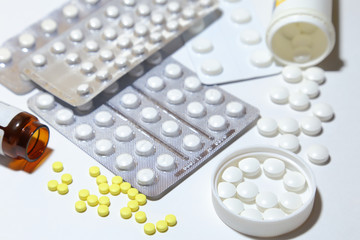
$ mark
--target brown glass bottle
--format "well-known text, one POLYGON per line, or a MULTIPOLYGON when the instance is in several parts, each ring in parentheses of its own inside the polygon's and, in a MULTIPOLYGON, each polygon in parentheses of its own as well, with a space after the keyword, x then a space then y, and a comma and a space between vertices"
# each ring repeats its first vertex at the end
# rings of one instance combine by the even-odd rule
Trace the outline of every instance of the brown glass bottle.
POLYGON ((28 113, 21 111, 6 104, 0 102, 0 135, 1 145, 0 154, 13 158, 22 158, 30 162, 36 161, 42 156, 47 146, 49 138, 49 130, 47 126, 40 123, 36 117, 28 113))

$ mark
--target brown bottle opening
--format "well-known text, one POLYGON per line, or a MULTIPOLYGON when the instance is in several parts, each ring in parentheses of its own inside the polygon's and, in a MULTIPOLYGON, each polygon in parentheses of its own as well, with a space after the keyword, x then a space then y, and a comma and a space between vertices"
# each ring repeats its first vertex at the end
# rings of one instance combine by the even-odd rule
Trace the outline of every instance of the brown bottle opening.
POLYGON ((38 126, 31 136, 28 143, 27 142, 26 151, 26 157, 25 155, 26 160, 32 162, 37 160, 41 157, 45 150, 47 146, 49 138, 49 130, 47 126, 39 124, 40 123, 33 123, 38 126))

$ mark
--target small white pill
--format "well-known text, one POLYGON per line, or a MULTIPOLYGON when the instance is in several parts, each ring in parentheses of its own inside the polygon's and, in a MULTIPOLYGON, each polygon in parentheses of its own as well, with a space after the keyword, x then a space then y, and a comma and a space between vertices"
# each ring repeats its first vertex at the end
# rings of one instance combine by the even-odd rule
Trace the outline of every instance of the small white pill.
POLYGON ((194 51, 198 53, 207 53, 212 51, 213 50, 213 46, 212 42, 208 39, 202 38, 198 38, 193 41, 192 42, 192 47, 193 51, 194 51))
POLYGON ((165 87, 165 83, 163 79, 157 76, 153 76, 149 78, 148 77, 146 84, 146 85, 149 90, 157 92, 161 90, 165 87))
POLYGON ((184 89, 191 92, 196 92, 202 89, 202 85, 200 81, 197 77, 193 76, 188 76, 190 77, 186 77, 184 81, 184 89))
POLYGON ((116 18, 118 17, 120 13, 118 7, 112 5, 108 7, 107 7, 105 11, 105 15, 109 18, 116 18))
POLYGON ((52 45, 51 49, 52 53, 57 54, 62 54, 66 52, 66 47, 64 43, 62 42, 56 42, 52 45))
POLYGON ((273 57, 271 53, 267 50, 255 50, 251 55, 250 60, 252 64, 256 67, 260 68, 264 68, 268 67, 272 64, 273 60, 273 57))
POLYGON ((46 33, 51 34, 56 32, 58 27, 57 22, 52 19, 46 19, 41 22, 41 29, 46 33))
POLYGON ((294 92, 290 94, 289 99, 289 103, 291 108, 297 111, 303 111, 309 108, 310 104, 309 97, 305 94, 301 92, 294 92))
POLYGON ((288 65, 289 66, 285 66, 282 70, 282 75, 284 80, 289 83, 297 83, 301 81, 302 79, 302 72, 300 68, 296 66, 288 65))
POLYGON ((176 1, 171 1, 173 2, 169 2, 167 6, 168 11, 171 13, 177 13, 181 11, 181 7, 180 3, 176 1))
POLYGON ((328 149, 324 146, 319 144, 312 144, 307 150, 307 156, 310 161, 315 164, 322 164, 326 163, 329 159, 329 153, 328 149))
POLYGON ((47 60, 45 56, 41 54, 37 54, 32 57, 32 62, 34 66, 39 67, 43 67, 47 62, 47 60))
POLYGON ((285 172, 286 167, 284 162, 278 159, 274 158, 268 158, 264 161, 263 166, 264 174, 270 178, 278 178, 282 177, 285 172))
POLYGON ((244 211, 244 206, 242 202, 239 199, 235 198, 228 198, 224 200, 223 203, 229 211, 237 215, 244 211))
POLYGON ((105 69, 98 71, 96 74, 96 79, 101 82, 104 82, 111 79, 111 75, 107 69, 105 69))
POLYGON ((286 215, 281 209, 277 208, 269 208, 271 209, 266 209, 263 214, 264 221, 265 220, 278 220, 283 218, 287 216, 286 215))
POLYGON ((169 120, 162 123, 161 133, 166 136, 169 137, 175 137, 180 135, 181 131, 179 124, 172 120, 169 120))
POLYGON ((91 5, 95 5, 101 0, 85 0, 85 2, 91 5))
POLYGON ((202 63, 201 68, 202 72, 207 75, 212 76, 218 75, 222 73, 223 72, 223 68, 221 62, 215 59, 207 59, 202 63))
POLYGON ((62 125, 68 125, 72 124, 75 120, 73 111, 65 108, 66 109, 61 109, 56 112, 55 116, 55 120, 57 124, 62 125))
POLYGON ((257 122, 257 126, 258 132, 262 135, 266 137, 272 137, 278 134, 278 125, 276 121, 274 119, 266 117, 261 117, 257 122))
POLYGON ((163 35, 159 32, 154 32, 150 33, 149 39, 152 44, 157 44, 161 42, 162 42, 163 38, 163 35))
POLYGON ((154 184, 156 177, 155 173, 152 169, 148 168, 144 168, 144 169, 139 170, 136 175, 136 178, 139 185, 145 185, 145 186, 154 184))
POLYGON ((115 138, 119 141, 126 142, 131 141, 134 137, 134 133, 132 129, 128 126, 126 125, 122 125, 118 127, 117 127, 115 131, 115 138))
POLYGON ((151 7, 150 9, 149 5, 145 4, 139 4, 137 8, 137 13, 141 16, 146 16, 150 15, 151 11, 151 7))
POLYGON ((243 179, 243 174, 241 170, 237 167, 231 166, 227 168, 226 168, 223 173, 222 175, 222 179, 227 182, 234 183, 238 183, 242 181, 243 179))
POLYGON ((157 169, 164 171, 170 171, 174 169, 176 165, 175 166, 175 161, 174 157, 168 154, 162 154, 158 156, 157 159, 156 165, 157 169))
POLYGON ((101 140, 97 140, 95 144, 95 152, 99 155, 104 156, 108 156, 114 153, 115 149, 113 144, 111 140, 105 139, 99 139, 101 140))
POLYGON ((36 42, 35 38, 32 34, 26 33, 25 34, 21 34, 18 39, 19 44, 21 48, 25 48, 29 49, 34 47, 35 46, 35 42, 36 42))
POLYGON ((120 69, 126 68, 128 64, 128 59, 126 57, 122 56, 119 56, 115 59, 114 63, 117 68, 120 69))
POLYGON ((200 0, 200 6, 203 6, 201 7, 206 8, 212 6, 214 4, 213 0, 200 0))
POLYGON ((170 78, 175 79, 181 77, 183 73, 182 70, 181 66, 177 64, 171 63, 167 65, 166 64, 165 71, 165 76, 166 76, 170 78))
POLYGON ((334 116, 334 112, 332 108, 329 104, 323 103, 317 103, 312 106, 312 113, 323 122, 330 121, 334 116))
POLYGON ((312 136, 318 135, 321 131, 322 130, 322 126, 321 121, 317 118, 312 116, 308 116, 308 117, 303 118, 300 123, 300 126, 303 133, 307 135, 312 136))
POLYGON ((196 135, 194 134, 187 134, 183 139, 183 148, 188 151, 199 151, 202 147, 201 139, 196 135))
POLYGON ((82 83, 84 84, 80 84, 77 88, 77 93, 82 96, 84 96, 90 93, 91 92, 91 88, 89 84, 87 83, 82 83))
POLYGON ((220 182, 218 185, 218 194, 220 198, 230 198, 234 196, 235 196, 236 192, 236 188, 232 183, 226 182, 220 182))
POLYGON ((219 115, 214 115, 210 117, 209 118, 207 124, 209 129, 213 131, 222 131, 226 129, 228 125, 228 123, 226 119, 223 116, 219 115))
POLYGON ((107 40, 111 41, 116 39, 118 35, 116 30, 113 28, 108 28, 110 27, 106 28, 105 28, 103 32, 103 34, 102 34, 104 39, 107 40))
POLYGON ((107 61, 111 61, 113 60, 115 56, 113 52, 111 50, 105 49, 103 50, 101 50, 99 54, 101 60, 105 62, 107 61))
POLYGON ((131 155, 127 153, 124 153, 117 156, 115 164, 116 168, 120 170, 126 170, 124 171, 131 170, 135 165, 134 160, 132 156, 131 155))
POLYGON ((130 38, 124 36, 120 36, 117 40, 117 46, 122 49, 130 48, 132 45, 131 39, 128 39, 130 38))
POLYGON ((85 74, 91 74, 95 72, 96 70, 95 65, 91 62, 85 62, 81 64, 81 71, 85 74))
POLYGON ((299 150, 300 146, 298 138, 294 135, 290 134, 285 134, 279 137, 278 143, 279 147, 283 148, 284 149, 292 152, 296 152, 299 150))
POLYGON ((162 62, 163 58, 161 53, 160 52, 156 52, 150 56, 146 61, 148 63, 152 65, 158 65, 162 62))
POLYGON ((300 86, 300 91, 305 94, 310 98, 312 99, 317 97, 319 94, 319 86, 316 82, 307 80, 306 80, 302 82, 300 86))
POLYGON ((284 187, 289 191, 297 192, 303 190, 306 184, 306 182, 305 178, 301 173, 292 171, 288 171, 284 176, 283 179, 284 187))
POLYGON ((278 87, 280 86, 271 88, 270 93, 270 98, 273 103, 278 104, 285 104, 288 102, 289 96, 289 90, 285 87, 278 87))
POLYGON ((256 184, 252 182, 244 181, 246 182, 242 182, 237 186, 236 191, 238 195, 241 200, 247 203, 250 203, 254 201, 259 192, 258 188, 256 184))
POLYGON ((308 80, 313 81, 319 84, 319 85, 323 83, 325 80, 325 74, 324 70, 318 67, 313 67, 306 69, 304 72, 304 78, 308 80))
POLYGON ((188 104, 187 109, 187 113, 190 117, 195 118, 200 118, 206 115, 206 109, 203 104, 202 104, 199 102, 192 102, 188 104))
POLYGON ((196 13, 194 8, 190 7, 185 7, 182 12, 182 17, 187 20, 188 20, 192 19, 196 17, 196 13))
POLYGON ((95 123, 100 127, 109 127, 113 125, 114 124, 114 120, 111 114, 107 111, 99 111, 95 116, 95 123))
POLYGON ((259 32, 253 29, 249 29, 242 31, 240 35, 240 39, 242 43, 249 45, 253 45, 257 44, 261 42, 261 36, 259 32))
POLYGON ((74 29, 76 30, 72 30, 70 33, 70 36, 69 37, 71 41, 76 42, 80 42, 84 39, 84 35, 80 29, 74 29))
POLYGON ((136 0, 124 0, 122 1, 124 5, 130 7, 135 5, 136 4, 136 0))
POLYGON ((292 192, 283 192, 279 197, 279 201, 281 209, 287 213, 291 213, 300 208, 302 205, 303 204, 301 199, 300 195, 297 194, 292 192))
POLYGON ((178 89, 171 89, 167 92, 166 97, 167 95, 167 101, 171 104, 177 105, 183 103, 185 100, 185 96, 183 92, 178 89))
POLYGON ((179 24, 177 20, 171 20, 166 22, 166 26, 165 26, 167 31, 172 32, 177 31, 179 28, 179 24))
POLYGON ((80 56, 76 53, 70 53, 66 55, 66 61, 69 65, 73 65, 77 64, 81 62, 80 56))
POLYGON ((77 126, 75 130, 75 136, 78 140, 82 140, 84 141, 92 139, 95 135, 93 130, 91 126, 88 124, 81 124, 77 126))
POLYGON ((245 177, 253 177, 257 176, 260 172, 261 171, 260 164, 259 160, 255 158, 251 157, 247 157, 249 158, 245 158, 239 161, 238 166, 243 173, 245 177))
POLYGON ((136 56, 140 56, 144 54, 145 54, 146 50, 145 46, 142 44, 138 44, 134 46, 133 46, 132 50, 132 54, 136 56))
POLYGON ((167 0, 154 0, 154 3, 161 5, 165 4, 166 2, 167 4, 167 0))
POLYGON ((141 140, 137 142, 136 143, 136 154, 140 156, 149 156, 153 154, 154 154, 155 150, 153 143, 152 143, 147 140, 141 140))
POLYGON ((163 13, 158 12, 154 12, 150 15, 152 16, 150 17, 153 24, 157 25, 161 25, 160 24, 164 23, 165 19, 165 17, 164 17, 163 13))
POLYGON ((39 109, 46 110, 50 110, 54 108, 55 106, 55 100, 53 96, 47 93, 43 93, 43 94, 37 96, 36 99, 36 105, 39 109))
POLYGON ((137 108, 140 104, 141 103, 139 97, 136 95, 132 93, 125 93, 121 98, 121 105, 126 108, 133 109, 137 108))
POLYGON ((274 193, 270 192, 260 192, 256 197, 256 204, 258 208, 260 211, 264 211, 267 209, 273 208, 277 206, 278 205, 278 201, 277 197, 274 193))
POLYGON ((210 89, 205 92, 205 102, 211 105, 217 105, 222 103, 224 99, 224 97, 223 93, 216 89, 210 89))
POLYGON ((244 105, 238 102, 232 101, 226 105, 226 115, 230 116, 231 117, 238 118, 242 117, 246 113, 246 109, 244 105))
POLYGON ((147 123, 154 123, 159 121, 160 119, 160 115, 158 110, 152 107, 146 107, 142 109, 141 113, 141 117, 142 121, 146 122, 147 123))
POLYGON ((79 9, 74 5, 70 4, 70 5, 65 6, 62 11, 64 16, 65 17, 71 19, 77 18, 79 14, 79 9))
POLYGON ((251 19, 251 15, 249 11, 243 8, 238 8, 234 10, 233 10, 231 14, 231 20, 236 23, 241 24, 249 22, 251 19))
POLYGON ((12 54, 10 50, 6 48, 0 48, 0 63, 5 64, 10 62, 12 58, 12 54))
POLYGON ((133 18, 129 15, 122 15, 120 18, 120 25, 124 28, 131 28, 134 26, 134 22, 135 23, 133 18))
POLYGON ((147 35, 149 31, 146 25, 142 23, 137 23, 136 25, 135 23, 134 31, 135 35, 139 37, 143 37, 147 35))
POLYGON ((299 124, 297 120, 293 119, 294 118, 284 117, 286 118, 282 118, 277 121, 278 127, 279 132, 282 134, 291 134, 295 135, 299 134, 300 130, 299 124))
POLYGON ((262 220, 263 220, 263 216, 262 216, 261 212, 256 209, 245 209, 240 215, 243 217, 253 220, 257 221, 262 220))
POLYGON ((293 57, 293 61, 297 62, 298 63, 304 63, 310 61, 312 56, 311 52, 311 48, 304 46, 300 47, 298 47, 294 49, 293 57))

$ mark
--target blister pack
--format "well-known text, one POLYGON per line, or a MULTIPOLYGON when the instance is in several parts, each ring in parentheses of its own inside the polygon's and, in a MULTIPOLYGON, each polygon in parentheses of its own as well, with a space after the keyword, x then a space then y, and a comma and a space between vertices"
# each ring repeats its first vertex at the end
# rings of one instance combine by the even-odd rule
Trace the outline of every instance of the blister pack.
POLYGON ((207 15, 217 8, 217 0, 182 0, 178 1, 156 0, 152 1, 144 0, 110 0, 105 4, 66 31, 49 42, 22 62, 20 66, 26 76, 54 95, 73 106, 79 106, 85 104, 148 57, 174 39, 194 24, 198 20, 207 15))
POLYGON ((217 16, 213 15, 209 17, 202 23, 198 23, 198 30, 207 25, 210 25, 195 36, 189 34, 184 36, 186 39, 193 38, 191 41, 187 41, 187 50, 196 71, 202 83, 210 85, 249 79, 277 74, 281 72, 281 68, 274 63, 272 55, 266 45, 264 28, 260 22, 253 6, 252 0, 233 1, 223 0, 219 4, 220 11, 217 16))
MULTIPOLYGON (((173 188, 222 149, 250 128, 259 116, 259 111, 254 107, 231 95, 215 86, 209 87, 202 85, 195 73, 168 56, 162 63, 151 61, 160 64, 150 68, 149 63, 145 64, 145 74, 139 78, 135 77, 132 85, 125 83, 121 90, 110 97, 110 91, 106 91, 93 100, 88 110, 72 108, 65 104, 55 100, 52 96, 46 93, 40 93, 29 99, 28 106, 36 113, 71 141, 115 174, 121 176, 151 199, 157 199, 161 197, 173 188)), ((132 79, 128 74, 125 79, 132 79)), ((152 60, 161 58, 152 57, 152 60)))

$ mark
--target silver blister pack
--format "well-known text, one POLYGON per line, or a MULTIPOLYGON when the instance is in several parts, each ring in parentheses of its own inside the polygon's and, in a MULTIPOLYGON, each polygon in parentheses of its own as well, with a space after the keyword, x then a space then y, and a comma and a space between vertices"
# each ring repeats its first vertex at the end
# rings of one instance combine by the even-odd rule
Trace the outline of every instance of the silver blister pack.
MULTIPOLYGON (((44 93, 40 93, 29 99, 28 104, 31 109, 71 141, 115 174, 121 176, 151 199, 158 199, 168 192, 203 164, 251 127, 259 117, 259 110, 215 86, 211 87, 201 84, 195 73, 168 56, 162 63, 151 68, 145 63, 145 74, 135 80, 130 86, 126 82, 120 91, 110 96, 105 92, 94 99, 87 112, 83 112, 64 103, 54 101, 51 95, 44 93)), ((126 75, 129 81, 133 77, 126 75)))

